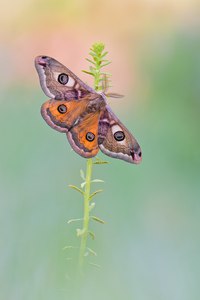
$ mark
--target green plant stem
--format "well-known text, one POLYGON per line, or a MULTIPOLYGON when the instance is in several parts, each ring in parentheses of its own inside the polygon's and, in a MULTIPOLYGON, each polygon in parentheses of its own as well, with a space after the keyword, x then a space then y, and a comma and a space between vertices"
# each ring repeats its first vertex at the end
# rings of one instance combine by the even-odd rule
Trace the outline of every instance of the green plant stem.
POLYGON ((80 271, 83 267, 84 263, 84 257, 86 250, 87 241, 89 228, 89 217, 90 209, 89 205, 90 197, 91 183, 92 171, 93 161, 92 163, 92 158, 88 158, 90 159, 87 159, 86 174, 86 181, 84 195, 84 207, 83 226, 82 231, 80 248, 79 257, 79 265, 80 271))
MULTIPOLYGON (((90 159, 87 159, 86 174, 85 182, 84 199, 84 207, 83 226, 80 232, 81 242, 80 241, 79 262, 79 269, 82 274, 82 272, 84 264, 84 257, 86 252, 87 246, 87 240, 89 231, 90 211, 91 207, 90 206, 90 196, 92 172, 92 168, 93 164, 92 158, 88 158, 90 159)), ((109 61, 105 60, 105 55, 106 57, 107 52, 103 52, 105 47, 103 43, 99 42, 92 45, 91 51, 90 54, 92 56, 93 62, 89 59, 88 61, 92 63, 93 66, 90 67, 90 72, 86 71, 83 71, 87 73, 88 73, 94 77, 94 87, 97 92, 100 88, 101 78, 102 78, 101 68, 110 63, 109 61), (101 64, 104 62, 104 65, 101 64)))
POLYGON ((100 77, 101 73, 100 75, 100 68, 97 73, 95 75, 94 80, 94 84, 95 90, 97 90, 98 92, 99 87, 100 77))

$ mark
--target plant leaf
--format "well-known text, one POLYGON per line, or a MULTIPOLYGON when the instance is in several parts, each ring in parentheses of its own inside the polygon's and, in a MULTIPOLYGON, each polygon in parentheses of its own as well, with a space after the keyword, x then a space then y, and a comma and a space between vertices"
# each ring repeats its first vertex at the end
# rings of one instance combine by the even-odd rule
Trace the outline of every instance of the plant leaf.
POLYGON ((62 249, 64 250, 73 249, 77 249, 79 247, 71 246, 66 246, 62 249))
POLYGON ((98 222, 102 224, 105 224, 105 221, 95 216, 90 216, 91 220, 92 218, 93 220, 98 222))
POLYGON ((97 264, 90 262, 89 264, 95 267, 100 268, 101 268, 101 266, 97 264))
POLYGON ((94 241, 95 238, 95 234, 93 232, 89 231, 88 233, 94 241))
POLYGON ((104 74, 107 76, 111 77, 112 75, 113 74, 106 72, 101 73, 104 74))
POLYGON ((101 65, 101 69, 102 68, 106 66, 112 62, 106 62, 108 63, 103 63, 105 64, 101 65))
POLYGON ((90 254, 89 253, 87 250, 84 254, 84 257, 86 257, 90 254))
POLYGON ((95 75, 91 72, 84 70, 81 71, 83 72, 90 75, 94 76, 95 75))
POLYGON ((76 229, 77 237, 81 236, 85 233, 85 229, 78 229, 80 228, 76 229))
POLYGON ((101 59, 102 58, 108 54, 108 51, 106 51, 101 55, 101 59))
MULTIPOLYGON (((97 57, 97 54, 95 52, 89 52, 89 56, 90 55, 93 57, 97 57)), ((92 50, 93 51, 93 49, 89 49, 92 50)))
POLYGON ((84 181, 85 179, 85 175, 83 170, 81 168, 80 171, 80 176, 84 181))
POLYGON ((87 61, 95 65, 95 62, 87 58, 86 59, 87 61))
POLYGON ((90 204, 89 206, 89 210, 90 212, 93 208, 94 210, 95 204, 94 202, 90 204))
POLYGON ((92 163, 95 164, 105 164, 110 162, 106 161, 105 161, 98 157, 96 157, 96 160, 92 163))
POLYGON ((97 194, 103 191, 101 188, 100 190, 98 190, 94 192, 90 195, 89 200, 93 200, 91 199, 97 194))
POLYGON ((73 185, 69 185, 69 187, 81 193, 82 194, 84 194, 84 191, 77 187, 78 186, 73 185))
POLYGON ((81 184, 81 188, 83 188, 85 186, 86 182, 82 182, 81 184))
POLYGON ((67 221, 67 224, 74 223, 72 222, 82 221, 84 219, 82 218, 78 218, 76 219, 71 219, 67 221))
POLYGON ((93 250, 91 248, 87 247, 87 249, 89 252, 91 254, 95 256, 97 256, 97 253, 93 250))
POLYGON ((104 161, 100 160, 101 161, 96 161, 92 163, 94 164, 108 164, 109 162, 108 161, 104 161))
POLYGON ((101 182, 105 182, 103 180, 99 179, 94 179, 90 182, 94 182, 92 183, 96 182, 94 183, 101 182))

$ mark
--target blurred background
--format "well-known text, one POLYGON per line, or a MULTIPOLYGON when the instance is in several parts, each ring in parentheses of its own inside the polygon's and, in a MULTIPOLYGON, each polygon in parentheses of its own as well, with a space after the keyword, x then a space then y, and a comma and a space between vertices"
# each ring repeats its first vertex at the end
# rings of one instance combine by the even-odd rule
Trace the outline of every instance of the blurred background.
POLYGON ((0 298, 12 300, 34 299, 102 299, 173 300, 200 299, 199 283, 200 279, 200 157, 199 153, 200 99, 200 9, 198 1, 188 0, 177 1, 167 0, 120 1, 64 0, 56 1, 18 0, 2 2, 0 16, 0 59, 1 63, 0 120, 1 140, 0 155, 0 202, 1 237, 0 264, 0 298), (92 44, 98 41, 104 42, 109 53, 107 58, 113 62, 105 69, 112 74, 112 91, 126 95, 123 99, 109 99, 109 103, 118 116, 133 133, 141 145, 143 152, 143 163, 136 166, 101 155, 100 157, 108 160, 111 164, 94 167, 94 178, 104 179, 105 183, 96 183, 93 189, 103 188, 104 192, 96 197, 95 214, 106 221, 105 225, 91 223, 91 229, 96 233, 96 241, 89 241, 88 245, 97 252, 98 256, 89 258, 88 261, 100 265, 100 269, 88 264, 83 284, 79 287, 74 276, 77 262, 77 250, 62 250, 67 245, 79 246, 79 241, 76 237, 76 230, 81 224, 67 225, 67 219, 82 217, 82 201, 79 194, 68 188, 68 184, 81 185, 79 170, 85 168, 86 161, 71 150, 65 136, 49 128, 40 115, 40 105, 48 99, 41 90, 34 66, 34 58, 38 55, 52 56, 67 66, 84 81, 92 85, 92 79, 80 71, 89 67, 86 58, 92 44), (81 295, 74 295, 74 290, 78 290, 81 295))

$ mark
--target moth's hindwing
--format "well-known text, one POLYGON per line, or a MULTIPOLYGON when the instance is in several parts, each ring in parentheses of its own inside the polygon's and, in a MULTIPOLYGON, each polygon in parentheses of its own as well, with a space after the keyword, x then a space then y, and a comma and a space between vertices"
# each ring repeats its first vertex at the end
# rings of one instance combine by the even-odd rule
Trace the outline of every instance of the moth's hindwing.
POLYGON ((142 157, 141 149, 138 143, 134 137, 115 115, 108 106, 107 106, 102 114, 101 113, 99 124, 99 147, 103 153, 111 157, 120 159, 124 160, 128 162, 137 164, 141 161, 142 157))

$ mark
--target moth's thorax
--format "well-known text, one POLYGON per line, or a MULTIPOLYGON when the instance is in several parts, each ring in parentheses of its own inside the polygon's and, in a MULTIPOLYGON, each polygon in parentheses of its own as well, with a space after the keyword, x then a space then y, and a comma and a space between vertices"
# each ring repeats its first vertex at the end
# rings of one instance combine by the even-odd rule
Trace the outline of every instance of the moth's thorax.
POLYGON ((90 96, 87 108, 87 112, 89 113, 97 111, 101 111, 106 105, 106 103, 103 97, 101 96, 103 95, 97 94, 90 94, 90 96))

